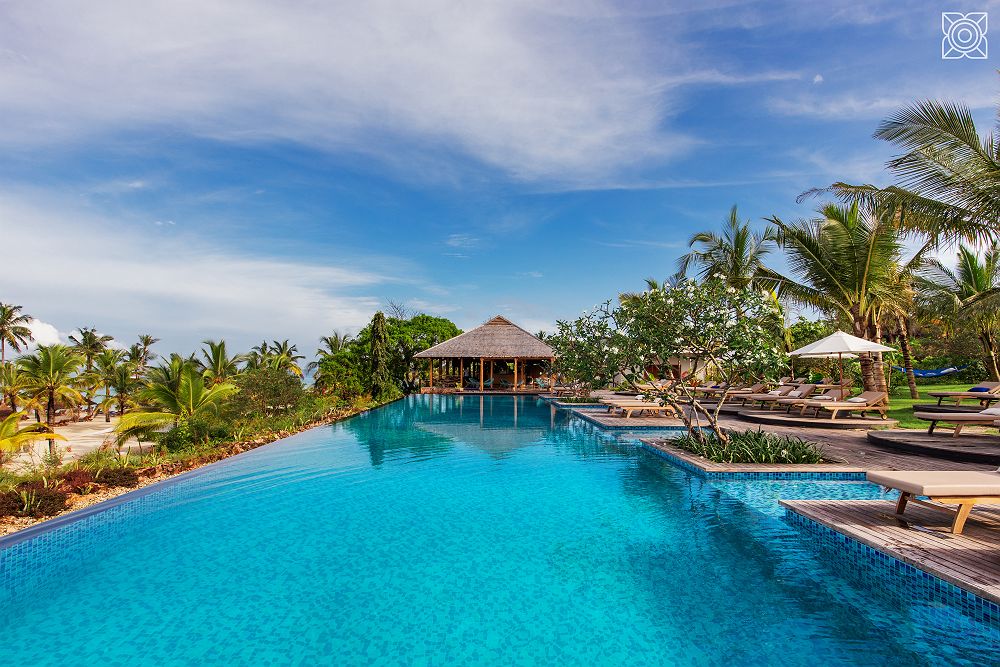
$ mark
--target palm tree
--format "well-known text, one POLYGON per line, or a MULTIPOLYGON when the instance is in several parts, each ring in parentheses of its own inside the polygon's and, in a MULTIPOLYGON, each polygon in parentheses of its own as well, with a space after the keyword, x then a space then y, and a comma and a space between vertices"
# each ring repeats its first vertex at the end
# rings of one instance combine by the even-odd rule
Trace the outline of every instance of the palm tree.
POLYGON ((149 406, 143 410, 123 415, 115 429, 116 443, 120 445, 132 437, 146 437, 166 427, 173 427, 193 419, 200 419, 217 415, 223 402, 239 390, 235 385, 224 383, 213 385, 206 384, 204 376, 194 367, 185 363, 181 368, 177 383, 154 380, 139 395, 140 400, 149 406))
MULTIPOLYGON (((76 405, 83 401, 82 395, 76 387, 77 383, 75 376, 84 362, 84 358, 71 348, 60 344, 41 346, 32 354, 23 356, 16 361, 25 376, 25 391, 29 398, 29 404, 45 405, 46 415, 46 423, 50 431, 54 428, 56 408, 59 403, 76 405)), ((54 455, 54 439, 49 438, 49 452, 54 455)))
MULTIPOLYGON (((14 412, 0 421, 0 453, 14 453, 20 451, 26 444, 39 440, 66 440, 63 436, 50 432, 45 425, 36 423, 21 428, 20 423, 24 416, 24 412, 14 412)), ((0 462, 4 461, 0 456, 0 462)))
POLYGON ((109 391, 106 396, 104 405, 106 422, 110 422, 110 406, 113 401, 117 405, 120 416, 124 416, 133 397, 144 385, 143 381, 136 378, 131 363, 123 363, 116 366, 104 380, 105 386, 109 391))
POLYGON ((269 356, 268 363, 274 368, 287 371, 300 377, 304 374, 298 362, 306 357, 302 355, 297 354, 297 345, 290 345, 287 339, 279 343, 275 339, 269 349, 269 356))
POLYGON ((752 231, 749 220, 744 222, 740 220, 736 204, 731 209, 721 235, 711 232, 701 232, 693 235, 687 244, 693 249, 678 260, 679 273, 683 275, 693 266, 699 268, 698 277, 703 279, 718 275, 731 287, 741 290, 753 286, 769 286, 770 282, 765 274, 764 259, 775 246, 775 233, 770 227, 762 233, 752 231))
POLYGON ((32 334, 28 325, 31 321, 31 317, 20 312, 22 307, 18 305, 0 303, 0 363, 6 362, 5 351, 8 344, 15 352, 20 352, 23 347, 32 340, 32 334))
POLYGON ((139 353, 137 361, 141 370, 145 370, 148 366, 150 361, 156 358, 156 354, 152 353, 151 347, 161 340, 149 334, 141 334, 138 338, 138 349, 139 353))
POLYGON ((317 359, 309 363, 305 369, 310 372, 317 370, 321 361, 326 358, 336 356, 339 352, 343 351, 352 340, 351 336, 347 334, 343 334, 335 331, 332 335, 320 337, 320 345, 315 354, 317 359))
POLYGON ((825 190, 849 201, 878 202, 920 216, 906 223, 942 244, 962 239, 991 242, 1000 234, 1000 137, 993 133, 980 137, 967 105, 929 100, 905 106, 883 122, 873 135, 902 149, 903 153, 887 163, 887 167, 897 178, 897 184, 886 188, 837 182, 825 190))
POLYGON ((20 367, 15 362, 7 361, 0 364, 0 396, 9 405, 12 412, 18 412, 18 399, 21 393, 26 387, 27 376, 20 371, 20 367))
POLYGON ((87 387, 86 403, 87 407, 87 418, 92 420, 94 408, 96 404, 93 400, 93 394, 98 385, 98 381, 93 377, 94 359, 107 349, 108 343, 114 340, 112 336, 99 334, 95 327, 82 327, 78 330, 79 336, 69 335, 69 340, 76 351, 81 354, 84 360, 84 373, 86 377, 80 378, 82 384, 87 387))
POLYGON ((955 319, 959 319, 973 327, 981 345, 994 380, 1000 380, 1000 365, 998 361, 998 333, 1000 329, 1000 312, 988 302, 1000 288, 1000 243, 993 243, 980 255, 964 244, 959 247, 957 268, 953 270, 938 260, 930 260, 917 283, 922 301, 939 313, 946 313, 955 319))
MULTIPOLYGON (((819 210, 821 217, 787 224, 775 216, 768 219, 776 228, 776 240, 785 251, 793 275, 788 277, 769 271, 782 298, 801 305, 811 306, 848 321, 854 335, 879 342, 881 338, 881 316, 905 309, 907 296, 899 287, 905 275, 913 274, 931 244, 926 244, 904 263, 904 237, 898 226, 898 217, 892 208, 854 204, 847 206, 828 204, 819 210)), ((865 390, 884 390, 886 384, 879 356, 862 355, 860 359, 865 390)))
POLYGON ((105 421, 110 423, 110 408, 114 401, 112 394, 112 387, 119 369, 124 367, 127 373, 132 374, 131 364, 126 363, 126 355, 123 351, 114 349, 104 349, 95 359, 95 368, 94 377, 96 385, 104 389, 104 399, 101 404, 105 414, 105 421))
POLYGON ((239 354, 229 357, 224 339, 218 342, 209 339, 202 342, 208 347, 202 350, 203 360, 198 362, 201 367, 206 378, 212 385, 224 383, 239 374, 239 365, 244 359, 244 355, 239 354))

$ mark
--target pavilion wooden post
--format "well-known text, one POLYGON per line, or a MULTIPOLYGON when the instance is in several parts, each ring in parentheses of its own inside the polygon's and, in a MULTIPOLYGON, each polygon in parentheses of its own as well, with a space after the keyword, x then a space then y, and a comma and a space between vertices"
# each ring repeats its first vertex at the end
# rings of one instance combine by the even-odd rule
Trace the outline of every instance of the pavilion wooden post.
POLYGON ((518 386, 518 360, 515 356, 513 367, 514 370, 513 375, 513 388, 516 390, 518 386))
MULTIPOLYGON (((480 356, 480 384, 479 382, 480 387, 480 391, 484 391, 484 359, 480 356)), ((482 412, 482 407, 481 410, 482 412)))
POLYGON ((433 388, 433 359, 429 359, 429 386, 432 390, 433 388))
POLYGON ((464 358, 460 358, 459 369, 459 391, 464 390, 464 358))

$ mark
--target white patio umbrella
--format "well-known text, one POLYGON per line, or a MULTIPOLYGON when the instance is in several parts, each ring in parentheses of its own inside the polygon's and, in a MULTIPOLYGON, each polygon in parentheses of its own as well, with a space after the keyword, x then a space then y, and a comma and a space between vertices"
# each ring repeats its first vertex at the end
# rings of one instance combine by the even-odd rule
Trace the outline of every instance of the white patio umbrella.
POLYGON ((895 351, 896 349, 854 336, 838 330, 833 334, 789 353, 790 356, 816 357, 837 357, 839 361, 841 383, 843 383, 844 376, 843 369, 843 357, 864 353, 895 351))

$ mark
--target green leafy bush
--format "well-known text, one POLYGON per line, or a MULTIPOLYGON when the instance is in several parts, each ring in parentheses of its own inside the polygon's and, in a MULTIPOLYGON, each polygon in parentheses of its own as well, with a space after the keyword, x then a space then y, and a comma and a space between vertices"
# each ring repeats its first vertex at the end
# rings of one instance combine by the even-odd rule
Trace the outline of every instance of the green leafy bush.
POLYGON ((824 460, 822 450, 814 443, 795 437, 770 433, 759 430, 750 430, 743 432, 730 432, 728 442, 723 442, 714 434, 707 434, 701 442, 690 434, 685 434, 671 441, 675 446, 718 463, 802 464, 820 463, 824 460))

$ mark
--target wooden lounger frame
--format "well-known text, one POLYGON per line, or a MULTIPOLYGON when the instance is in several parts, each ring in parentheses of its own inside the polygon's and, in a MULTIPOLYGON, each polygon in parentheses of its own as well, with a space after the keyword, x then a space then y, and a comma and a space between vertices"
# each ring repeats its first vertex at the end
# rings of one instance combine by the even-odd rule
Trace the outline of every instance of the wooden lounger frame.
POLYGON ((928 496, 928 502, 916 497, 913 493, 901 491, 896 506, 896 514, 902 516, 906 507, 909 502, 953 515, 953 521, 951 527, 951 534, 961 534, 971 511, 976 504, 1000 504, 1000 496, 928 496), (958 505, 957 510, 943 505, 950 505, 958 505))

